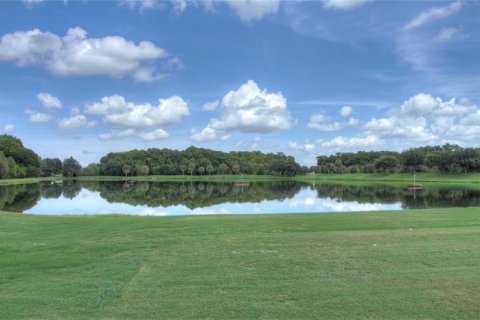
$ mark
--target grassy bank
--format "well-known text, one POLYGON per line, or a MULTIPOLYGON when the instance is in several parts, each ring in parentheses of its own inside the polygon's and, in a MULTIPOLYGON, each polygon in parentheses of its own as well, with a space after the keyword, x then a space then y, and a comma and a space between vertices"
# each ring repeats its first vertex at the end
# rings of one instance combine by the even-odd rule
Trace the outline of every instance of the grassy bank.
POLYGON ((188 319, 217 318, 256 319, 260 318, 291 319, 474 319, 480 312, 480 240, 480 208, 444 209, 392 212, 232 216, 160 217, 108 216, 41 217, 7 213, 0 214, 0 309, 2 319, 64 319, 175 318, 188 319))
POLYGON ((44 181, 52 181, 63 180, 63 176, 57 176, 55 177, 45 177, 29 178, 9 179, 0 179, 0 185, 8 185, 23 184, 36 183, 44 181))
MULTIPOLYGON (((382 182, 393 182, 410 183, 413 179, 413 175, 409 173, 387 173, 383 174, 377 173, 373 174, 357 173, 355 174, 318 174, 297 176, 296 179, 306 181, 328 181, 332 180, 337 181, 366 181, 373 182, 377 181, 382 182)), ((416 181, 420 183, 436 182, 455 183, 480 183, 480 173, 456 174, 425 173, 424 173, 416 173, 416 181)))
MULTIPOLYGON (((127 177, 111 176, 76 177, 76 179, 82 181, 122 181, 126 180, 141 181, 213 181, 232 182, 238 180, 258 181, 279 180, 285 180, 292 179, 302 181, 324 181, 359 182, 373 182, 410 183, 412 180, 412 175, 403 173, 399 174, 367 174, 359 173, 357 174, 327 174, 301 175, 293 177, 286 177, 267 175, 202 175, 204 176, 176 175, 171 176, 165 175, 139 176, 127 177)), ((480 183, 480 173, 458 174, 449 174, 419 173, 417 176, 417 182, 422 183, 480 183)), ((0 180, 0 185, 20 184, 33 183, 43 181, 61 180, 63 177, 44 177, 42 178, 8 179, 0 180)))

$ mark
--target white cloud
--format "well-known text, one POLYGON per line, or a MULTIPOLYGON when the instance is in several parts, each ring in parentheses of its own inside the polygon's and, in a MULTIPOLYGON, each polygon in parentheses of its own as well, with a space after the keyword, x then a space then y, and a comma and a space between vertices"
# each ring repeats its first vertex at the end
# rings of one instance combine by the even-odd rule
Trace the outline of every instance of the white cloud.
POLYGON ((288 147, 292 150, 307 152, 313 152, 315 149, 315 144, 306 142, 307 143, 302 144, 295 142, 289 142, 288 147))
POLYGON ((347 117, 350 116, 353 111, 353 108, 349 106, 343 106, 340 111, 340 113, 343 117, 347 117))
POLYGON ((219 140, 225 140, 229 139, 230 135, 226 132, 214 129, 209 126, 206 127, 199 132, 194 131, 190 137, 192 140, 200 142, 204 141, 219 140))
POLYGON ((219 135, 218 131, 232 131, 266 133, 290 128, 292 125, 290 115, 287 109, 287 101, 281 92, 275 93, 268 93, 266 89, 261 90, 254 81, 250 80, 238 88, 227 93, 223 98, 219 107, 220 113, 220 119, 211 119, 206 129, 211 137, 211 130, 215 130, 215 135, 219 135))
POLYGON ((156 107, 148 103, 137 105, 131 102, 127 102, 123 96, 114 95, 102 98, 100 102, 94 103, 86 106, 86 113, 95 114, 104 116, 104 121, 109 123, 121 125, 129 127, 141 127, 164 126, 180 122, 183 116, 190 115, 188 105, 180 96, 173 96, 167 99, 159 99, 159 103, 156 107))
POLYGON ((37 97, 41 103, 45 108, 52 109, 56 109, 61 108, 61 103, 59 99, 57 97, 44 92, 39 92, 41 93, 38 93, 37 97))
POLYGON ((151 141, 168 138, 169 134, 162 129, 156 129, 152 131, 138 131, 132 128, 129 128, 124 130, 111 130, 110 132, 102 134, 98 137, 102 140, 107 140, 124 138, 134 136, 138 137, 145 141, 151 141))
MULTIPOLYGON (((322 131, 337 131, 349 126, 353 126, 358 124, 360 121, 351 117, 346 121, 341 121, 343 122, 336 121, 332 123, 328 122, 329 118, 327 116, 324 112, 320 112, 312 115, 309 120, 307 124, 308 128, 314 129, 322 131)), ((349 114, 348 109, 351 107, 347 107, 346 113, 342 107, 341 114, 349 114)))
POLYGON ((410 21, 404 28, 406 30, 411 30, 422 26, 423 25, 435 20, 449 16, 457 12, 461 9, 462 5, 461 1, 456 1, 445 7, 437 7, 431 8, 423 12, 410 21))
POLYGON ((148 41, 142 41, 136 44, 119 36, 109 36, 102 38, 87 38, 87 33, 84 29, 77 27, 69 29, 66 35, 62 37, 50 32, 43 32, 38 29, 5 34, 0 39, 0 61, 14 61, 21 66, 35 64, 44 65, 51 73, 62 76, 77 76, 104 75, 114 77, 132 76, 138 81, 151 81, 160 77, 151 66, 145 64, 167 56, 165 50, 148 41))
POLYGON ((460 28, 450 27, 449 28, 445 28, 441 30, 438 34, 436 38, 438 41, 445 42, 460 39, 467 37, 466 36, 461 30, 460 28))
POLYGON ((203 103, 202 109, 206 111, 212 111, 216 109, 220 104, 221 103, 217 100, 214 101, 205 103, 204 105, 203 103))
POLYGON ((144 132, 145 131, 139 132, 137 133, 137 137, 138 135, 142 140, 146 141, 150 141, 167 138, 169 137, 169 134, 165 131, 164 130, 159 128, 152 131, 144 132))
POLYGON ((45 2, 45 0, 22 0, 22 1, 27 7, 31 7, 35 5, 37 5, 43 2, 45 2))
POLYGON ((173 10, 178 14, 182 14, 188 7, 202 7, 209 11, 214 11, 215 7, 225 4, 239 17, 242 22, 249 23, 260 20, 268 15, 275 14, 278 12, 280 5, 280 0, 190 0, 174 0, 171 2, 173 10))
POLYGON ((420 93, 414 96, 410 97, 400 108, 403 113, 409 115, 418 115, 423 113, 432 111, 438 104, 437 100, 428 94, 420 93))
POLYGON ((52 119, 50 115, 45 113, 39 112, 29 109, 28 108, 25 112, 28 116, 29 114, 29 121, 35 123, 42 123, 47 122, 52 119))
POLYGON ((11 133, 15 131, 15 125, 13 124, 5 124, 3 127, 3 131, 6 133, 11 133))
POLYGON ((89 121, 84 115, 74 115, 70 117, 64 118, 57 121, 57 126, 61 129, 71 129, 86 128, 90 128, 95 126, 97 124, 93 121, 89 121))
POLYGON ((322 143, 321 146, 327 148, 342 148, 349 149, 354 148, 374 146, 378 145, 382 143, 378 136, 374 135, 368 135, 363 137, 357 137, 347 138, 342 136, 338 136, 331 140, 322 143))
POLYGON ((268 15, 277 13, 279 9, 280 1, 278 0, 224 0, 229 5, 242 21, 247 23, 259 20, 268 15))
POLYGON ((365 4, 373 0, 323 0, 323 3, 325 8, 346 9, 351 9, 365 4))
POLYGON ((429 94, 419 93, 405 101, 400 107, 392 109, 388 117, 380 118, 373 118, 362 127, 367 134, 375 134, 382 138, 389 139, 395 139, 396 143, 401 142, 405 144, 426 143, 437 143, 448 138, 454 138, 458 140, 469 141, 476 139, 480 136, 480 112, 478 106, 470 104, 468 101, 462 100, 458 102, 453 98, 445 101, 440 98, 435 98, 429 94))
POLYGON ((99 137, 101 140, 107 140, 119 138, 123 138, 132 136, 136 134, 136 132, 134 129, 130 128, 123 130, 113 130, 108 133, 101 134, 99 137))
POLYGON ((139 8, 140 12, 146 9, 158 9, 162 7, 160 1, 156 0, 122 0, 119 4, 125 6, 131 9, 134 9, 139 8))
POLYGON ((432 142, 438 137, 428 128, 428 124, 425 118, 421 117, 413 118, 409 119, 397 117, 390 117, 388 118, 382 118, 378 119, 374 118, 363 126, 367 133, 374 133, 383 138, 394 138, 415 141, 432 142))

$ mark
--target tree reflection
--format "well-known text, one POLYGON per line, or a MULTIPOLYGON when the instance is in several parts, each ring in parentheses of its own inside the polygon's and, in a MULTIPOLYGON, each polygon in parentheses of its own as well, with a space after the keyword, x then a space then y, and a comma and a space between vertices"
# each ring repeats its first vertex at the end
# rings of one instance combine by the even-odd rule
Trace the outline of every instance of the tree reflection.
POLYGON ((467 188, 459 186, 430 186, 422 190, 408 190, 404 187, 387 185, 354 185, 325 183, 312 185, 295 181, 279 181, 255 182, 248 186, 240 186, 225 182, 138 182, 134 183, 122 182, 81 182, 73 180, 67 180, 62 183, 48 182, 36 184, 0 186, 0 210, 23 212, 35 206, 40 198, 53 199, 63 196, 70 199, 77 197, 82 188, 99 193, 101 197, 111 203, 124 203, 132 205, 144 205, 152 207, 165 207, 179 205, 184 205, 191 209, 206 207, 229 202, 242 203, 256 203, 267 200, 283 200, 293 198, 303 188, 309 188, 316 191, 319 198, 329 198, 338 201, 387 204, 401 203, 402 208, 419 208, 480 206, 480 190, 467 188))

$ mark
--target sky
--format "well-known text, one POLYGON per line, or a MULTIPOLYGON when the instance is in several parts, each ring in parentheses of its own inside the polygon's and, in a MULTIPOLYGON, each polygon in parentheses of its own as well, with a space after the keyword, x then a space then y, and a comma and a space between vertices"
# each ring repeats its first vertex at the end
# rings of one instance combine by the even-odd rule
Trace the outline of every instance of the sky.
POLYGON ((0 133, 15 135, 42 157, 76 158, 83 165, 97 161, 109 152, 154 148, 185 149, 191 145, 225 151, 239 150, 283 153, 294 156, 301 165, 313 165, 318 155, 364 150, 403 150, 418 146, 455 143, 464 147, 480 146, 480 1, 387 1, 365 0, 284 1, 200 1, 51 1, 0 1, 0 133))

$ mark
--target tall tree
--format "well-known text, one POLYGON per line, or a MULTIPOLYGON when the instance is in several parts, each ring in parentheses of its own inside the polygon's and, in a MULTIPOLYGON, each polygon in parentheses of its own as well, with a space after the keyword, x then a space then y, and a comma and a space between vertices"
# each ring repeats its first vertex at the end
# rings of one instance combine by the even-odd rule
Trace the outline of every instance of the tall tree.
POLYGON ((81 175, 81 172, 82 168, 78 161, 72 157, 68 158, 63 161, 63 175, 66 177, 76 177, 81 175))

